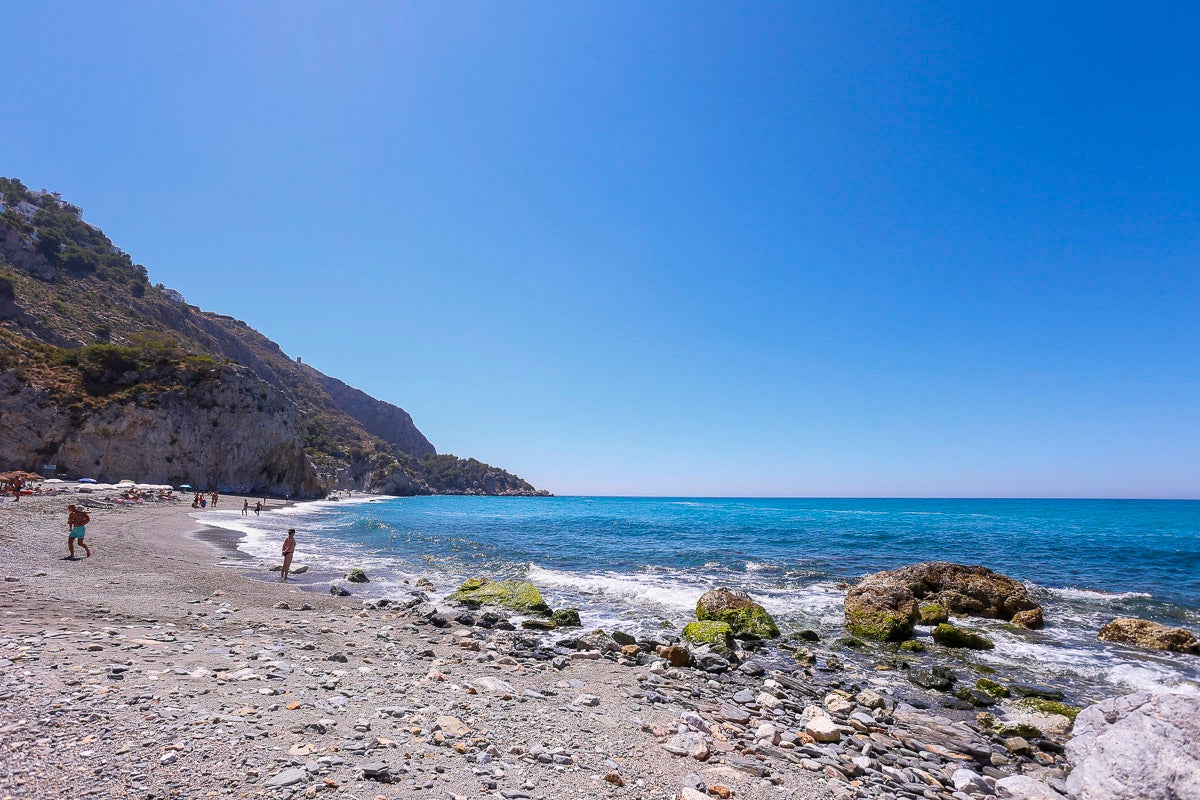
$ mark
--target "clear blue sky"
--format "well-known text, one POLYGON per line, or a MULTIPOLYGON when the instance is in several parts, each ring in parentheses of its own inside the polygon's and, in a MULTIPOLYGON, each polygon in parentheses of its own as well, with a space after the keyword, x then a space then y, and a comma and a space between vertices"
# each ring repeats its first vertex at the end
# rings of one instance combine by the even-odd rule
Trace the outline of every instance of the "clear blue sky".
POLYGON ((406 409, 440 451, 475 456, 562 494, 1200 497, 1200 12, 1195 4, 753 3, 8 3, 3 13, 5 90, 0 105, 0 173, 60 192, 161 281, 203 308, 240 317, 316 367, 406 409))

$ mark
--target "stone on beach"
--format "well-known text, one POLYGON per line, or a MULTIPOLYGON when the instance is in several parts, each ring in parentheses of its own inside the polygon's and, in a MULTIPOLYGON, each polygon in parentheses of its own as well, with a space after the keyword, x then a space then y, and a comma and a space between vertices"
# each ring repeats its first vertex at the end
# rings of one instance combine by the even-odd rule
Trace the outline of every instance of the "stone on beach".
POLYGON ((471 607, 486 605, 497 605, 518 613, 540 616, 551 616, 552 609, 545 603, 540 592, 533 584, 526 581, 513 580, 495 581, 482 577, 465 580, 447 599, 463 603, 471 607))
POLYGON ((1065 746, 1072 770, 1067 779, 1068 794, 1079 800, 1122 800, 1135 797, 1141 800, 1198 800, 1200 794, 1200 697, 1178 694, 1151 694, 1139 693, 1107 699, 1083 710, 1075 720, 1074 737, 1065 746))
POLYGON ((936 626, 932 633, 932 637, 937 643, 947 647, 982 650, 993 649, 994 644, 984 636, 946 623, 942 623, 936 626))
POLYGON ((831 743, 840 741, 841 731, 832 718, 823 714, 816 714, 805 724, 805 732, 818 742, 831 743))
POLYGON ((703 760, 709 756, 709 749, 702 735, 694 732, 684 732, 676 735, 662 745, 665 750, 674 754, 687 756, 699 760, 703 760))
POLYGON ((684 626, 682 634, 685 639, 696 644, 708 645, 718 652, 723 653, 732 653, 733 643, 733 629, 728 623, 721 621, 698 621, 691 622, 684 626))
POLYGON ((697 601, 695 613, 699 621, 721 621, 729 624, 734 637, 760 639, 777 638, 780 634, 778 627, 771 615, 759 604, 751 600, 747 594, 722 587, 705 592, 697 601))
MULTIPOLYGON (((996 796, 1002 800, 1065 800, 1064 796, 1052 788, 1044 782, 1025 775, 1014 775, 998 780, 996 784, 996 796)), ((1128 800, 1134 800, 1134 796, 1130 795, 1128 800)))

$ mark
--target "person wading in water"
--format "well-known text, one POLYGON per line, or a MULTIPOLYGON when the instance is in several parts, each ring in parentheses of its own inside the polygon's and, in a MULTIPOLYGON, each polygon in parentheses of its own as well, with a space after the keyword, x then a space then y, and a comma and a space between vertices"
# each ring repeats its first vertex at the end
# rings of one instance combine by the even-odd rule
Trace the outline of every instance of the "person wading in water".
POLYGON ((283 561, 281 571, 280 581, 282 582, 287 580, 296 544, 295 539, 295 529, 289 529, 287 538, 286 538, 282 548, 283 561))

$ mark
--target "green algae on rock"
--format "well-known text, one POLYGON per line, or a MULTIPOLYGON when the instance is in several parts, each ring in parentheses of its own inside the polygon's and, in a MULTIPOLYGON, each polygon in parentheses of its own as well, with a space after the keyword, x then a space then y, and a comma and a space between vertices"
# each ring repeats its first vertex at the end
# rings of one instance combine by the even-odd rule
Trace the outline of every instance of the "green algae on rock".
POLYGON ((1060 715, 1066 717, 1073 723, 1080 712, 1080 708, 1062 702, 1034 697, 1026 697, 1017 701, 1018 705, 1043 713, 1060 715))
POLYGON ((682 633, 684 639, 695 644, 711 646, 718 653, 732 652, 733 644, 733 629, 727 622, 712 620, 703 620, 701 621, 691 622, 684 626, 682 633))
POLYGON ((976 688, 990 695, 995 698, 1008 698, 1011 694, 1010 690, 1005 686, 995 681, 985 678, 979 678, 975 684, 976 688))
POLYGON ((869 582, 870 578, 849 591, 845 603, 845 613, 846 625, 850 632, 858 636, 880 641, 901 641, 911 636, 918 617, 916 600, 911 593, 887 585, 869 582))
POLYGON ((720 621, 729 624, 733 637, 757 639, 776 638, 780 636, 779 628, 770 614, 759 604, 751 600, 747 594, 723 587, 705 592, 697 601, 696 610, 697 619, 701 621, 720 621))
POLYGON ((982 635, 958 628, 947 623, 941 623, 933 630, 932 635, 936 643, 949 647, 976 649, 981 650, 994 648, 994 644, 982 635))
POLYGON ((577 609, 571 608, 565 608, 553 612, 550 618, 554 623, 560 627, 579 627, 582 625, 580 615, 577 609))
POLYGON ((544 601, 538 589, 532 584, 526 581, 515 580, 493 581, 487 578, 470 578, 462 583, 458 589, 448 596, 449 600, 461 602, 471 607, 486 605, 497 605, 518 613, 540 616, 551 616, 552 610, 544 601))
POLYGON ((1040 608, 1030 598, 1024 584, 980 566, 969 566, 943 562, 925 562, 869 575, 848 592, 844 606, 846 623, 851 632, 863 637, 887 641, 898 641, 908 638, 921 615, 918 603, 941 606, 950 614, 1011 620, 1018 612, 1040 608))
POLYGON ((944 606, 935 603, 920 606, 919 611, 919 624, 924 625, 937 625, 949 621, 949 612, 944 606))

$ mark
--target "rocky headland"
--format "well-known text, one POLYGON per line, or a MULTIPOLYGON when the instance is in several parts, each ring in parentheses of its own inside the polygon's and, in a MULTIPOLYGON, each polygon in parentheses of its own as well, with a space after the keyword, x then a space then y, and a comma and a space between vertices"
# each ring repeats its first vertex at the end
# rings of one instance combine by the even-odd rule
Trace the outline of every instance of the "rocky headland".
POLYGON ((0 467, 39 473, 49 464, 66 477, 114 482, 131 476, 149 482, 307 498, 342 489, 393 495, 440 494, 547 495, 508 471, 471 459, 438 453, 404 409, 376 399, 285 354, 277 344, 242 321, 190 305, 179 292, 151 282, 148 271, 82 218, 82 211, 52 192, 32 191, 15 179, 0 178, 0 467))

